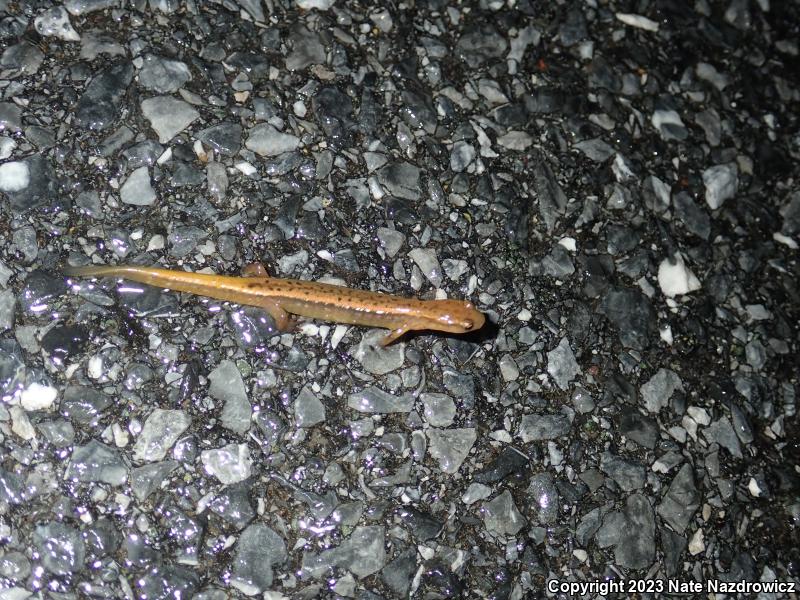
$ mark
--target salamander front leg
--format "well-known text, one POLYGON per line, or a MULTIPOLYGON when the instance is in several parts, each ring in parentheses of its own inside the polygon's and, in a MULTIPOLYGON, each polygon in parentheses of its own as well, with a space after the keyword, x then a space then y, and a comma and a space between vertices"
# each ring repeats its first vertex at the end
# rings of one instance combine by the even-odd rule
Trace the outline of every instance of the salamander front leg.
POLYGON ((242 268, 241 275, 244 277, 253 277, 268 278, 269 276, 266 269, 262 263, 251 263, 246 265, 242 268))
POLYGON ((383 348, 392 343, 409 331, 411 329, 408 325, 404 325, 393 330, 388 334, 380 341, 380 344, 383 348))

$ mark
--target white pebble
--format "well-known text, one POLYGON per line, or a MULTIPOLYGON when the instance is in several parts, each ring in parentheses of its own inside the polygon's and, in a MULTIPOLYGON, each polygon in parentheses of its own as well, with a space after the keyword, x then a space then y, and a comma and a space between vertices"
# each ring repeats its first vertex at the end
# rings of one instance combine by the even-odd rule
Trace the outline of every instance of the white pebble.
POLYGON ((242 173, 247 176, 251 176, 256 173, 257 173, 257 169, 251 164, 245 161, 242 161, 235 164, 234 167, 242 173))
POLYGON ((12 138, 4 136, 0 136, 0 160, 4 160, 10 157, 17 144, 12 138))
POLYGON ((159 234, 154 234, 148 242, 147 251, 162 250, 165 246, 165 239, 163 235, 159 234))
POLYGON ((296 0, 296 3, 299 8, 306 11, 314 9, 321 10, 329 10, 336 0, 296 0))
POLYGON ((690 417, 697 423, 704 426, 708 426, 711 422, 710 416, 704 408, 700 407, 690 406, 687 410, 690 417))
POLYGON ((305 105, 302 101, 296 101, 293 105, 293 110, 296 115, 301 118, 305 117, 307 113, 307 109, 305 105))
POLYGON ((575 238, 571 237, 565 237, 561 239, 557 243, 566 249, 571 252, 577 252, 577 243, 575 238))
POLYGON ((39 384, 34 382, 21 393, 20 402, 23 408, 27 411, 47 410, 51 408, 57 396, 57 390, 52 387, 39 384))
POLYGON ((775 232, 772 236, 774 240, 787 246, 792 249, 798 249, 798 243, 793 239, 779 232, 775 232))
POLYGON ((616 16, 619 21, 630 26, 653 32, 657 32, 659 28, 659 23, 641 15, 628 13, 616 13, 616 16))
POLYGON ((704 534, 702 529, 698 529, 692 537, 688 546, 689 553, 693 556, 702 553, 705 549, 704 538, 704 534))
POLYGON ((738 169, 736 163, 728 163, 710 167, 703 172, 702 177, 705 188, 705 199, 708 205, 712 210, 716 210, 727 200, 735 196, 738 189, 738 169))
POLYGON ((24 440, 28 441, 35 438, 35 431, 23 408, 19 406, 12 406, 8 408, 12 421, 12 432, 24 440))
POLYGON ((57 6, 49 9, 37 16, 34 22, 35 28, 40 35, 47 37, 56 37, 62 40, 76 42, 81 40, 80 36, 72 26, 69 20, 69 16, 65 8, 61 6, 57 6))
POLYGON ((5 192, 16 192, 27 188, 30 182, 30 172, 27 164, 19 161, 14 161, 0 165, 0 191, 5 192))
POLYGON ((670 298, 680 295, 686 294, 700 289, 701 285, 699 280, 694 274, 685 264, 682 255, 676 252, 674 263, 668 258, 663 260, 659 266, 658 273, 658 280, 660 288, 665 295, 670 298))
POLYGON ((90 358, 87 364, 87 375, 91 378, 96 380, 100 378, 103 374, 102 370, 103 364, 102 358, 98 356, 93 356, 95 357, 90 358))
POLYGON ((761 496, 761 491, 760 487, 755 479, 751 477, 748 483, 748 490, 752 496, 757 497, 761 496))
POLYGON ((490 433, 489 436, 492 439, 496 441, 510 444, 513 440, 511 434, 507 430, 501 429, 490 433))

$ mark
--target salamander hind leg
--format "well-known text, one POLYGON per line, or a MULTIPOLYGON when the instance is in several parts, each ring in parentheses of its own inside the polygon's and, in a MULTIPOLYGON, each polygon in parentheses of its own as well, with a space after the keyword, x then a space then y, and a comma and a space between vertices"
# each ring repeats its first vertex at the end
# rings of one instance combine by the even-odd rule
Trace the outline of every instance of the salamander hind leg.
POLYGON ((258 277, 265 278, 270 277, 266 269, 262 263, 251 263, 246 265, 242 268, 241 275, 244 277, 258 277))
POLYGON ((409 326, 405 325, 392 330, 389 334, 387 334, 380 342, 380 346, 385 347, 394 342, 401 337, 411 329, 409 326))

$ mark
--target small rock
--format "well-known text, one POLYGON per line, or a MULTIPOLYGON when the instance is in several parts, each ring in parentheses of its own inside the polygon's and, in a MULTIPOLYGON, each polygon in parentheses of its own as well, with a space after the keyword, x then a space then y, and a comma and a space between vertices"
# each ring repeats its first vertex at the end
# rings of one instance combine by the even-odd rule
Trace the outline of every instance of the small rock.
POLYGON ((456 413, 456 407, 454 402, 450 397, 445 394, 437 393, 425 393, 420 395, 420 399, 424 405, 423 414, 426 421, 431 425, 435 427, 446 427, 452 424, 456 413))
POLYGON ((511 354, 504 354, 501 358, 498 364, 503 381, 509 382, 517 380, 520 374, 519 367, 511 354))
POLYGON ((256 523, 249 526, 242 532, 236 545, 233 559, 230 585, 249 597, 260 594, 271 588, 273 581, 273 567, 284 563, 288 557, 285 543, 282 537, 269 527, 260 523, 256 523))
POLYGON ((223 360, 208 376, 210 382, 209 393, 211 397, 224 402, 220 417, 223 427, 240 434, 246 433, 250 427, 252 409, 240 371, 234 362, 230 360, 223 360))
POLYGON ((167 143, 197 119, 201 116, 191 105, 184 101, 168 96, 157 96, 142 101, 141 108, 144 116, 149 122, 159 137, 159 142, 163 144, 167 143))
POLYGON ((132 205, 143 206, 152 205, 157 198, 156 193, 152 186, 148 166, 141 166, 130 174, 120 189, 120 198, 123 203, 132 205))
POLYGON ((27 411, 49 410, 53 405, 56 398, 59 392, 54 387, 43 385, 34 381, 25 389, 20 393, 20 405, 27 411))
MULTIPOLYGON (((83 570, 86 552, 84 541, 79 530, 59 522, 49 522, 35 528, 32 538, 32 542, 35 549, 35 553, 45 570, 57 576, 64 576, 83 570)), ((23 599, 28 596, 18 596, 23 599)))
POLYGON ((215 477, 225 485, 233 484, 249 478, 251 474, 252 460, 247 444, 230 444, 222 448, 201 452, 200 458, 206 473, 215 477))
POLYGON ((22 161, 10 161, 0 165, 0 192, 18 192, 27 188, 30 182, 30 171, 27 163, 22 161))
POLYGON ((570 381, 581 372, 567 338, 563 338, 556 348, 547 353, 548 361, 547 371, 559 387, 563 390, 567 389, 570 381))
POLYGON ((442 283, 442 271, 441 266, 436 255, 436 251, 432 249, 415 248, 408 253, 409 257, 414 261, 428 280, 437 288, 441 287, 442 283))
POLYGON ((377 229, 376 234, 381 247, 383 247, 388 257, 393 258, 400 249, 405 241, 405 235, 397 230, 381 227, 377 229))
POLYGON ((133 458, 138 462, 154 462, 162 460, 172 446, 191 424, 191 419, 183 410, 175 410, 155 409, 148 417, 135 444, 133 458))
POLYGON ((533 143, 533 139, 527 132, 519 131, 510 131, 505 134, 497 138, 497 143, 501 146, 513 151, 526 151, 533 143))
POLYGON ((569 432, 571 425, 569 418, 564 415, 554 414, 530 414, 522 417, 518 431, 518 434, 524 442, 552 440, 564 436, 569 432))
POLYGON ((106 483, 113 486, 123 485, 127 479, 128 469, 117 451, 96 440, 91 440, 84 446, 75 446, 65 473, 65 478, 87 483, 96 482, 106 483))
POLYGON ((705 198, 708 205, 712 210, 718 209, 726 200, 735 196, 738 189, 738 169, 736 163, 725 163, 727 164, 716 165, 705 170, 702 175, 704 186, 705 184, 705 198))
POLYGON ((669 369, 660 368, 658 372, 652 376, 650 380, 640 387, 640 392, 646 409, 651 413, 658 413, 662 408, 666 407, 672 395, 675 390, 683 390, 682 382, 678 375, 669 369))
POLYGON ((407 162, 395 162, 383 167, 377 171, 377 176, 379 183, 387 189, 392 196, 409 200, 418 200, 421 196, 421 172, 419 168, 407 162))
POLYGON ((124 100, 127 89, 133 79, 133 68, 129 61, 121 60, 97 74, 87 86, 84 94, 80 97, 75 111, 77 124, 85 129, 101 131, 111 126, 118 116, 124 100))
POLYGON ((482 510, 484 523, 487 530, 498 535, 516 535, 526 524, 526 520, 521 514, 517 508, 509 491, 505 490, 498 496, 484 505, 482 510))
POLYGON ((451 170, 457 173, 465 170, 475 158, 476 154, 475 148, 471 145, 463 141, 458 141, 454 143, 450 158, 450 166, 451 170))
POLYGON ((410 394, 398 396, 385 392, 375 387, 368 387, 362 391, 351 394, 348 398, 347 404, 352 409, 364 413, 408 413, 413 409, 414 399, 410 394))
POLYGON ((307 553, 302 558, 302 571, 314 578, 320 578, 332 568, 337 567, 349 571, 359 578, 367 577, 380 570, 386 562, 385 539, 385 529, 381 526, 374 525, 356 527, 348 538, 343 541, 338 547, 325 550, 318 554, 307 553))
POLYGON ((687 267, 681 254, 676 252, 673 260, 666 258, 660 263, 658 271, 658 278, 659 286, 664 294, 668 297, 672 298, 678 295, 684 295, 699 290, 701 286, 700 282, 693 272, 687 267))
POLYGON ((317 396, 312 392, 308 386, 305 386, 300 392, 294 402, 294 408, 295 422, 298 427, 311 427, 325 421, 326 417, 325 406, 317 396))
POLYGON ((151 54, 147 54, 143 60, 143 64, 139 73, 139 82, 144 88, 149 89, 161 94, 168 94, 177 91, 186 83, 192 79, 188 66, 182 62, 151 54))
POLYGON ((245 146, 250 150, 260 155, 269 157, 278 155, 296 150, 300 144, 300 140, 296 136, 280 132, 273 125, 266 123, 262 123, 252 128, 249 133, 245 146))
POLYGON ((690 555, 695 556, 705 551, 704 534, 703 530, 699 527, 692 536, 688 544, 688 548, 690 555))
POLYGON ((56 6, 45 11, 35 18, 34 25, 37 32, 41 35, 47 37, 56 37, 66 41, 80 41, 80 35, 75 31, 70 22, 68 13, 63 6, 56 6))
POLYGON ((429 442, 429 450, 432 457, 438 461, 440 469, 445 473, 456 473, 467 456, 477 438, 477 434, 475 428, 451 429, 432 429, 426 431, 429 442))

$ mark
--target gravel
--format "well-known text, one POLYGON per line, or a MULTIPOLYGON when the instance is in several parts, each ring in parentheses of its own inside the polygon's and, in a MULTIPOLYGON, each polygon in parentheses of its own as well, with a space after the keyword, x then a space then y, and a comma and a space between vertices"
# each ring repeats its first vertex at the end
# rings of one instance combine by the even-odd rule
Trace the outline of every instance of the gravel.
MULTIPOLYGON (((645 582, 798 584, 797 382, 800 215, 797 132, 796 2, 663 3, 490 1, 359 4, 349 0, 223 1, 0 0, 0 522, 0 596, 71 598, 493 598, 513 600, 559 594, 547 585, 645 582), (426 299, 465 298, 488 316, 484 330, 468 336, 420 332, 382 349, 385 330, 305 320, 282 332, 265 311, 107 278, 95 281, 64 278, 65 264, 141 264, 237 276, 248 263, 263 262, 270 274, 426 299)), ((751 589, 753 597, 790 597, 751 589)))

